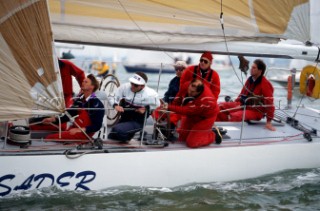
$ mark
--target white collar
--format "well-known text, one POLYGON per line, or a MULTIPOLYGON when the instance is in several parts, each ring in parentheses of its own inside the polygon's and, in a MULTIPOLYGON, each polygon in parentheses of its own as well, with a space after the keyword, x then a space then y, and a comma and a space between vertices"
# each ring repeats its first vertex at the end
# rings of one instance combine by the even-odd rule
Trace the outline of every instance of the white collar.
MULTIPOLYGON (((87 102, 88 102, 89 98, 90 100, 91 95, 89 96, 84 100, 87 102)), ((82 99, 84 98, 84 94, 79 98, 82 99)))

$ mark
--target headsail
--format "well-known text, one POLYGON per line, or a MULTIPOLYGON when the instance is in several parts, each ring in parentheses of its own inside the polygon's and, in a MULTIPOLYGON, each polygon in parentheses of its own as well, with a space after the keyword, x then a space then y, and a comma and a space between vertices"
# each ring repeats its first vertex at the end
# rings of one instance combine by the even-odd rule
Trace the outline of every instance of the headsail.
POLYGON ((42 114, 50 114, 63 111, 64 105, 60 74, 57 65, 56 57, 54 57, 53 40, 48 11, 48 7, 46 1, 38 0, 12 0, 8 1, 4 0, 0 0, 0 98, 0 121, 27 118, 33 114, 35 109, 42 114))
POLYGON ((281 39, 292 39, 304 42, 310 41, 310 15, 309 0, 292 0, 288 1, 268 0, 203 0, 199 1, 189 0, 174 1, 170 0, 156 0, 152 1, 144 0, 108 0, 104 1, 96 0, 85 0, 65 1, 49 0, 51 14, 55 39, 59 41, 96 44, 137 48, 176 50, 186 50, 185 46, 196 51, 213 50, 211 44, 225 41, 244 41, 268 43, 276 43, 281 39), (220 21, 221 10, 223 14, 225 33, 225 38, 220 21))

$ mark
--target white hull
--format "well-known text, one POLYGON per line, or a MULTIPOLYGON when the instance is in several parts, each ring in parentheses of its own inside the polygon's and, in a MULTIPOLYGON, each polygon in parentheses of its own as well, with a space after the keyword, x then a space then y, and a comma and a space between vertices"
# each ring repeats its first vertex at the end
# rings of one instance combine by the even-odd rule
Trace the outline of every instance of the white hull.
MULTIPOLYGON (((52 142, 44 142, 40 140, 34 140, 29 148, 23 149, 1 142, 0 158, 1 162, 0 175, 0 196, 7 196, 21 191, 47 187, 54 185, 62 189, 71 190, 100 190, 112 187, 123 186, 166 187, 173 187, 193 183, 202 183, 239 180, 252 178, 285 170, 293 169, 316 168, 320 167, 320 144, 318 135, 313 134, 311 143, 303 137, 303 132, 292 127, 288 124, 273 123, 278 131, 271 131, 264 129, 264 121, 249 125, 245 123, 241 140, 241 123, 217 123, 218 126, 223 126, 228 131, 221 145, 214 144, 200 149, 187 149, 184 143, 174 143, 165 148, 161 148, 150 145, 140 145, 140 141, 131 141, 128 145, 123 145, 110 141, 104 141, 103 150, 76 150, 74 145, 69 147, 52 142), (77 158, 70 159, 63 153, 68 149, 80 154, 70 155, 72 157, 83 154, 77 158)), ((319 110, 300 108, 295 118, 303 121, 304 125, 308 125, 319 131, 319 124, 317 124, 319 114, 319 110)), ((287 114, 292 115, 296 110, 286 110, 287 114)))
POLYGON ((91 190, 102 190, 110 187, 123 186, 168 187, 172 187, 192 183, 203 183, 238 180, 252 178, 284 170, 291 169, 313 168, 320 167, 320 142, 304 142, 306 143, 264 145, 254 146, 235 146, 231 147, 225 146, 218 146, 210 148, 200 149, 190 149, 174 151, 163 149, 159 151, 122 153, 108 153, 88 154, 76 159, 69 159, 64 155, 58 155, 4 156, 1 157, 2 168, 0 170, 0 193, 2 196, 12 194, 18 191, 47 187, 53 185, 63 189, 72 190, 83 190, 87 188, 91 190))

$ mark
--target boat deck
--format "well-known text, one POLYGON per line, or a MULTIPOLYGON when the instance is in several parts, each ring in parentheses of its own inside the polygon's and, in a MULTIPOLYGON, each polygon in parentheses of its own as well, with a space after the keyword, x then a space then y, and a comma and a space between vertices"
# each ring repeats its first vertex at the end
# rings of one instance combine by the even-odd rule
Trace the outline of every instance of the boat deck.
MULTIPOLYGON (((223 137, 222 143, 218 145, 214 143, 200 149, 214 148, 252 146, 274 144, 303 143, 308 141, 304 136, 304 132, 314 131, 310 134, 313 141, 319 141, 319 135, 320 127, 319 120, 320 114, 317 110, 305 108, 299 108, 295 118, 300 124, 295 121, 289 122, 272 122, 276 129, 276 131, 270 131, 264 128, 266 119, 260 121, 252 122, 244 122, 243 127, 241 122, 234 123, 228 122, 216 122, 216 126, 221 127, 228 131, 223 137), (297 127, 301 127, 305 127, 301 129, 297 129, 297 127), (290 125, 295 124, 296 128, 290 125)), ((164 142, 154 143, 152 140, 153 125, 151 120, 149 119, 146 127, 145 128, 146 133, 145 138, 146 141, 141 142, 139 139, 139 132, 129 143, 118 143, 120 142, 104 139, 102 140, 103 144, 103 149, 93 148, 91 144, 85 144, 80 148, 78 147, 79 140, 74 140, 74 142, 62 142, 48 141, 43 139, 48 132, 33 132, 31 144, 22 146, 10 143, 10 141, 5 142, 5 138, 4 137, 0 143, 0 155, 19 155, 42 154, 64 154, 67 150, 76 153, 86 152, 93 153, 106 152, 104 153, 125 152, 172 150, 190 150, 183 142, 175 141, 174 142, 168 141, 168 146, 163 146, 164 142)), ((277 110, 277 116, 282 116, 286 115, 293 116, 296 111, 292 109, 290 110, 277 110)), ((109 127, 106 131, 110 131, 109 127)))

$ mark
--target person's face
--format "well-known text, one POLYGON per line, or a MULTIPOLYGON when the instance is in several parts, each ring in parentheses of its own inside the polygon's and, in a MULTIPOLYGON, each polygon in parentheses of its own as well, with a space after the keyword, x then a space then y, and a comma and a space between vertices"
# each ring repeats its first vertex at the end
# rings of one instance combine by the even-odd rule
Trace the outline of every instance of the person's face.
POLYGON ((196 81, 192 83, 188 86, 188 96, 190 97, 194 97, 198 95, 199 93, 197 90, 197 86, 201 84, 201 83, 200 81, 196 81))
POLYGON ((251 76, 255 77, 256 78, 260 76, 262 72, 262 71, 258 69, 257 65, 254 63, 253 63, 251 67, 250 72, 251 76))
POLYGON ((176 75, 177 77, 181 77, 182 73, 185 68, 182 66, 177 66, 176 68, 175 66, 176 75))
POLYGON ((90 79, 89 78, 85 78, 82 83, 81 89, 84 91, 94 90, 92 89, 94 88, 90 79))
POLYGON ((135 93, 136 92, 138 92, 142 90, 144 86, 145 85, 138 85, 131 82, 131 91, 135 93))
POLYGON ((210 68, 211 64, 211 63, 207 58, 203 57, 201 57, 199 63, 200 67, 202 70, 206 70, 206 69, 210 68))

